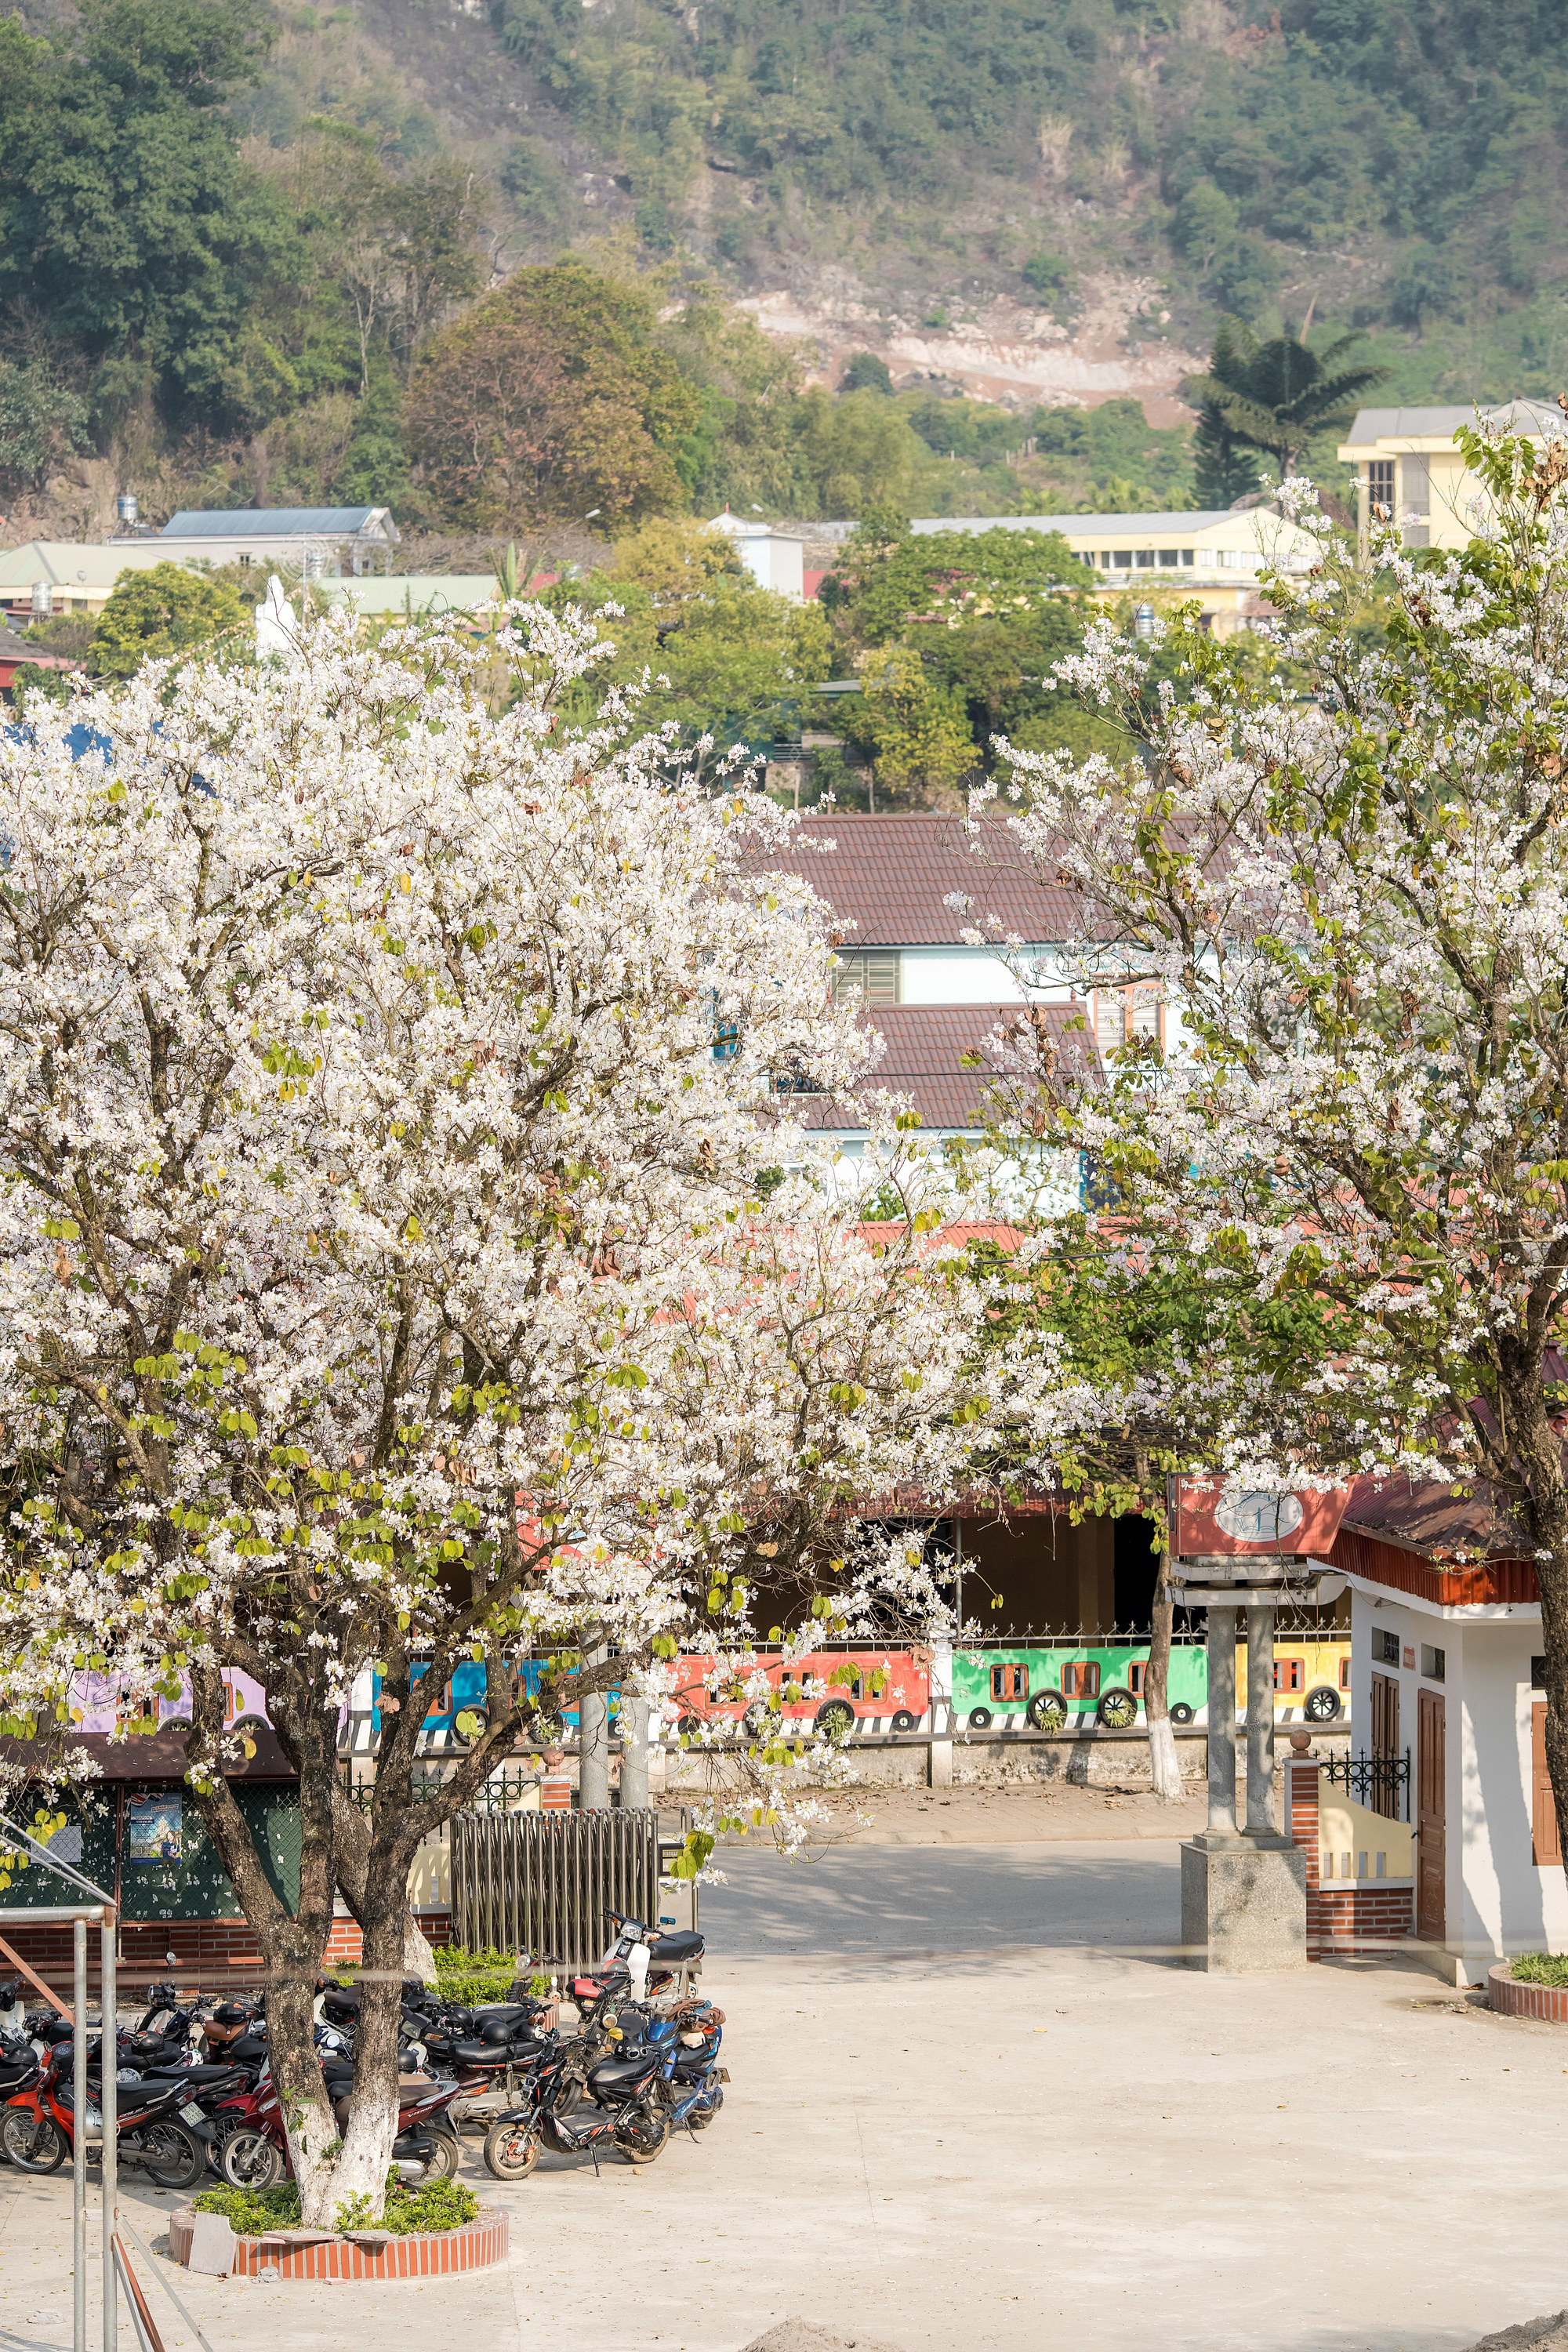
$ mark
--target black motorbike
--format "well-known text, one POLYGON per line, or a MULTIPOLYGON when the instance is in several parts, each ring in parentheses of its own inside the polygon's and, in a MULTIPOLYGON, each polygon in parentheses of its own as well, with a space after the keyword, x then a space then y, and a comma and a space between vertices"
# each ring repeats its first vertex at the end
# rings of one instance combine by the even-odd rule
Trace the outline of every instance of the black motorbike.
POLYGON ((609 1984, 601 1994, 582 2036, 552 2038, 530 2074, 525 2102, 499 2118, 487 2136, 483 2150, 486 2166, 497 2179, 520 2179, 532 2172, 542 2146, 560 2154, 591 2153, 597 2171, 599 2153, 614 2146, 632 2164, 650 2163, 660 2154, 671 2133, 671 2107, 664 2088, 665 2051, 643 2039, 646 2019, 609 1984))

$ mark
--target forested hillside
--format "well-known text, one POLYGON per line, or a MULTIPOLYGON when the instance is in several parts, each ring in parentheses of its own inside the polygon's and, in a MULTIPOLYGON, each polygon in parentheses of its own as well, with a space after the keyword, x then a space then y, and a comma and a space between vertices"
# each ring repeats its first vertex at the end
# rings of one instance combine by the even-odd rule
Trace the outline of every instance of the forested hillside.
POLYGON ((1549 231, 1563 209, 1568 82, 1559 12, 1539 0, 370 0, 322 11, 264 0, 31 0, 0 21, 0 503, 19 528, 102 528, 116 487, 133 480, 153 515, 178 500, 386 499, 416 531, 457 536, 731 504, 810 518, 889 505, 951 512, 1189 502, 1194 485, 1185 431, 1151 428, 1137 404, 1152 386, 1177 394, 1230 311, 1262 329, 1310 316, 1321 339, 1359 327, 1394 400, 1556 392, 1568 378, 1568 255, 1549 231))

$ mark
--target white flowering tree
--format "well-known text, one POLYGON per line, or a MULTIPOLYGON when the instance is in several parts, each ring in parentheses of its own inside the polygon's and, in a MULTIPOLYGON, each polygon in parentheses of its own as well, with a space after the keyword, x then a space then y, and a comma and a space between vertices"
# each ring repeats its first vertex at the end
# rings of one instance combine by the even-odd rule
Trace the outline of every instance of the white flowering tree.
POLYGON ((1462 551, 1411 553, 1380 526, 1371 553, 1393 583, 1386 607, 1369 606, 1367 580, 1309 508, 1322 559, 1307 575, 1275 579, 1279 669, 1260 682, 1191 623, 1164 640, 1162 683, 1142 651, 1102 625, 1067 671, 1092 708, 1122 720, 1136 755, 1125 763, 1016 756, 1012 823, 1021 852, 1079 892, 1085 916, 1075 963, 1086 979, 1157 982, 1179 1024, 1166 1051, 1128 1047, 1110 1094, 1079 1087, 1072 1109, 1126 1213, 1225 1268, 1263 1306, 1305 1295, 1324 1318, 1320 1355, 1279 1367, 1279 1411, 1260 1381, 1250 1418, 1232 1424, 1226 1465, 1266 1485, 1304 1465, 1460 1472, 1491 1499, 1496 1531, 1534 1559, 1541 1587, 1548 1693, 1547 1752, 1559 1815, 1568 1819, 1568 1495, 1560 1428, 1568 1203, 1568 444, 1489 433, 1458 436, 1485 494, 1462 551))
POLYGON ((456 631, 403 631, 372 650, 344 617, 309 627, 293 667, 153 669, 65 714, 90 746, 46 726, 0 738, 0 1461, 11 1504, 0 1665, 5 1731, 27 1743, 11 1772, 68 1776, 72 1676, 97 1668, 146 1704, 191 1682, 190 1788, 264 1952, 270 2042, 307 2222, 379 2210, 395 2120, 395 2033, 408 1870, 418 1842, 473 1793, 533 1721, 524 1667, 552 1660, 544 1705, 589 1645, 619 1645, 618 1675, 657 1688, 656 1658, 716 1627, 743 1648, 753 1562, 831 1577, 832 1533, 857 1491, 942 1491, 1014 1373, 973 1373, 968 1343, 980 1296, 933 1234, 942 1215, 931 1169, 892 1119, 868 1177, 903 1184, 911 1213, 890 1244, 859 1236, 853 1187, 813 1155, 786 1116, 802 1085, 839 1090, 866 1073, 866 1038, 830 1000, 828 914, 799 882, 757 876, 759 845, 785 822, 754 795, 717 801, 671 784, 662 746, 635 738, 635 708, 611 696, 595 730, 570 736, 554 716, 562 692, 595 657, 584 632, 533 611, 525 633, 472 646, 456 631), (254 1675, 299 1780, 302 1853, 297 1912, 277 1900, 226 1779, 222 1670, 254 1675), (351 2124, 340 2147, 311 2051, 311 1999, 340 1878, 353 1889, 367 1968, 351 2124), (437 1688, 463 1659, 486 1666, 486 1726, 437 1791, 416 1785, 420 1672, 437 1688), (369 1819, 350 1818, 335 1754, 339 1712, 357 1672, 380 1668, 384 1732, 369 1819), (499 718, 486 708, 497 642, 518 666, 518 698, 499 718))

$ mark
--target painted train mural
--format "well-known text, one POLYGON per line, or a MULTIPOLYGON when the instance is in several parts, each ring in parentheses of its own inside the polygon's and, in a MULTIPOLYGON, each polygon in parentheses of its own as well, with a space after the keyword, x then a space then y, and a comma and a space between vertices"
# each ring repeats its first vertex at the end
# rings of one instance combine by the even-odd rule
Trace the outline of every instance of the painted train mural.
MULTIPOLYGON (((1101 1728, 1130 1731, 1142 1722, 1148 1641, 1061 1637, 993 1642, 955 1650, 952 1661, 952 1728, 976 1736, 1101 1728)), ((832 1729, 837 1736, 876 1738, 931 1732, 931 1653, 859 1643, 816 1653, 804 1669, 779 1652, 759 1654, 758 1664, 779 1696, 785 1730, 832 1729)), ((1278 1723, 1327 1726, 1342 1720, 1349 1700, 1349 1635, 1285 1634, 1276 1643, 1274 1712, 1278 1723)), ((486 1718, 484 1667, 465 1662, 430 1699, 419 1744, 429 1757, 459 1753, 480 1733, 486 1718)), ((762 1709, 742 1693, 709 1692, 711 1656, 693 1655, 680 1660, 672 1694, 680 1730, 693 1732, 708 1721, 760 1723, 762 1709)), ((1206 1652, 1201 1638, 1178 1638, 1173 1644, 1168 1687, 1172 1717, 1180 1726, 1206 1722, 1206 1652)), ((379 1676, 361 1675, 340 1717, 339 1748, 351 1755, 373 1755, 380 1738, 379 1676)), ((74 1695, 84 1733, 113 1732, 121 1705, 118 1677, 100 1674, 78 1676, 74 1695)), ((247 1676, 226 1673, 226 1715, 239 1730, 268 1722, 264 1694, 247 1676)), ((190 1717, 188 1685, 178 1699, 158 1702, 159 1725, 190 1717)), ((1247 1707, 1246 1645, 1237 1644, 1237 1712, 1247 1707)), ((525 1667, 527 1688, 537 1692, 543 1666, 525 1667)), ((569 1708, 560 1719, 563 1732, 576 1732, 577 1712, 569 1708)))

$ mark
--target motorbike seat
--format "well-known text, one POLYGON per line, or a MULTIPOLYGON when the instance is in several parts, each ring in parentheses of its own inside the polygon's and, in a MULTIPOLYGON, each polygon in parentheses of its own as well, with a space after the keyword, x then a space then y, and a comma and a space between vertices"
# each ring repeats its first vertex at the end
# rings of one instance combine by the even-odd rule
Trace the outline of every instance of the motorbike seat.
POLYGON ((653 2053, 644 2050, 632 2056, 613 2058, 600 2062, 589 2072, 588 2082, 591 2090, 614 2089, 632 2083, 650 2074, 658 2063, 653 2053))
POLYGON ((252 2034, 239 2037, 229 2045, 229 2056, 234 2062, 241 2063, 255 2063, 266 2059, 268 2053, 267 2042, 264 2036, 252 2034))
POLYGON ((705 1950, 705 1940, 701 1934, 695 1931, 678 1931, 660 1935, 651 1948, 653 1966, 658 1967, 670 1967, 690 1962, 702 1958, 705 1950))
POLYGON ((529 2060, 537 2054, 543 2045, 531 2038, 520 2038, 509 2042, 494 2042, 479 2040, 464 2040, 454 2044, 450 2055, 466 2064, 501 2065, 509 2061, 529 2060))
POLYGON ((214 2084, 237 2078, 243 2070, 234 2065, 207 2063, 191 2067, 148 2069, 144 2071, 143 2081, 148 2087, 176 2084, 194 2088, 205 2088, 214 2084))

